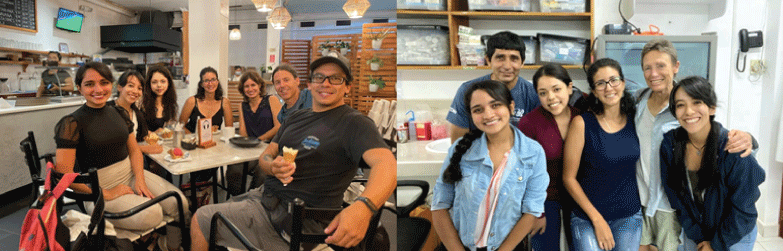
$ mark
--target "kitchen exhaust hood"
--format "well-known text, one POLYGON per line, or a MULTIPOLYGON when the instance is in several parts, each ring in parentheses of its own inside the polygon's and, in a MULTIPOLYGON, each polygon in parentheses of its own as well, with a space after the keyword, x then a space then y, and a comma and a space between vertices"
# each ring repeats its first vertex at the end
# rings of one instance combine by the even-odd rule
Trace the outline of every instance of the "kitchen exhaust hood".
POLYGON ((110 50, 114 50, 132 53, 167 52, 181 51, 182 41, 182 33, 153 23, 145 23, 143 24, 101 26, 101 47, 110 50))

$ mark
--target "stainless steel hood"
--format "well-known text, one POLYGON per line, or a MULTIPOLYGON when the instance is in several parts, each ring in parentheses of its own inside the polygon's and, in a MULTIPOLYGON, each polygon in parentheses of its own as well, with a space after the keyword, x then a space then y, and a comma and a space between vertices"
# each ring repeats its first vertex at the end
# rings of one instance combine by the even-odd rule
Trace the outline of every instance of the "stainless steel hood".
POLYGON ((110 50, 114 50, 132 53, 167 52, 181 51, 182 41, 182 33, 156 24, 148 23, 143 24, 101 26, 101 47, 110 50))

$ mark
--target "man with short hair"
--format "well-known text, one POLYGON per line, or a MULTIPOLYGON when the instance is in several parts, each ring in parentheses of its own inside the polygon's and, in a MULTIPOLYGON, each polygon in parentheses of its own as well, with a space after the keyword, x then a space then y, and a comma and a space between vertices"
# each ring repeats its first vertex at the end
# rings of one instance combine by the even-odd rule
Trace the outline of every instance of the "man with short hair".
POLYGON ((286 119, 288 115, 297 110, 305 108, 310 108, 312 105, 312 96, 310 90, 306 88, 300 91, 299 88, 300 80, 295 69, 291 66, 287 64, 282 64, 272 71, 274 87, 278 95, 282 98, 285 103, 278 114, 278 120, 281 124, 286 119))
MULTIPOLYGON (((191 226, 192 250, 207 250, 206 237, 209 233, 210 219, 216 212, 220 212, 236 225, 239 229, 255 246, 264 250, 289 250, 288 243, 285 238, 291 234, 291 216, 286 210, 295 197, 304 200, 307 206, 340 208, 343 202, 343 194, 353 178, 360 161, 364 161, 372 168, 366 188, 353 204, 345 208, 330 222, 304 221, 305 230, 322 231, 330 235, 325 242, 339 246, 350 247, 357 245, 364 237, 369 225, 370 218, 379 211, 396 186, 396 160, 369 118, 344 104, 343 97, 348 91, 352 77, 349 68, 341 60, 331 57, 323 57, 311 63, 311 80, 307 87, 313 92, 312 108, 301 109, 289 115, 289 119, 283 122, 277 134, 261 155, 259 162, 261 169, 268 175, 263 186, 233 198, 229 202, 203 206, 194 215, 191 226), (294 163, 287 163, 281 155, 284 146, 298 150, 294 163)), ((218 228, 217 243, 225 247, 243 248, 223 225, 218 228)))
POLYGON ((36 97, 40 97, 44 95, 50 95, 69 94, 74 91, 73 81, 70 75, 66 70, 57 68, 62 58, 61 54, 56 51, 50 51, 45 66, 54 67, 43 72, 41 76, 41 83, 36 93, 36 97))
POLYGON ((454 98, 447 116, 447 120, 452 124, 450 131, 452 143, 472 129, 476 129, 475 125, 471 122, 470 113, 465 107, 463 97, 466 90, 474 83, 490 79, 502 82, 506 85, 511 92, 515 106, 515 110, 511 115, 510 124, 516 126, 523 115, 531 111, 540 104, 537 94, 533 87, 532 83, 520 77, 519 73, 524 63, 525 57, 525 45, 522 39, 517 35, 508 31, 504 31, 495 34, 490 37, 486 43, 486 60, 492 69, 492 73, 488 75, 463 83, 459 88, 454 98))

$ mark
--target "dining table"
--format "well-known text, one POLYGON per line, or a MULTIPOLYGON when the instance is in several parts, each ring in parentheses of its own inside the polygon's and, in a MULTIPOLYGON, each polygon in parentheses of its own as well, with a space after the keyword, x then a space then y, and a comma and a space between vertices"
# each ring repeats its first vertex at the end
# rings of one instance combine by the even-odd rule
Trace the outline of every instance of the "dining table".
MULTIPOLYGON (((245 187, 246 178, 248 171, 248 161, 257 160, 269 144, 265 142, 261 142, 257 145, 252 147, 241 147, 228 142, 225 138, 219 139, 215 138, 216 145, 208 148, 196 148, 192 150, 183 150, 184 154, 183 158, 171 160, 168 151, 174 147, 174 140, 161 140, 160 144, 163 148, 163 152, 156 154, 145 154, 151 159, 164 168, 173 175, 182 175, 204 170, 212 169, 233 164, 244 163, 245 165, 241 187, 245 187)), ((190 185, 191 212, 195 212, 197 199, 196 191, 196 180, 191 178, 190 185)), ((214 181, 213 190, 213 203, 218 202, 217 190, 218 184, 214 181)), ((217 175, 215 175, 212 180, 217 181, 217 175)))

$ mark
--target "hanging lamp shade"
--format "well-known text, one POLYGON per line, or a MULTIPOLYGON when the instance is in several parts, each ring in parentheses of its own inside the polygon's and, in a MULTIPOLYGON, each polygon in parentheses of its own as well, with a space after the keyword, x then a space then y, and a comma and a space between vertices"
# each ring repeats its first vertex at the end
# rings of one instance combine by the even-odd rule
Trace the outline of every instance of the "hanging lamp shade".
POLYGON ((277 7, 271 12, 267 18, 268 20, 269 25, 270 25, 275 29, 285 29, 287 25, 291 20, 291 16, 287 9, 284 7, 277 7))
POLYGON ((267 12, 272 11, 274 7, 277 1, 278 0, 252 0, 253 3, 258 12, 267 12))
POLYGON ((345 11, 349 18, 361 18, 366 11, 370 6, 371 5, 368 0, 349 0, 344 4, 343 9, 345 11))
POLYGON ((239 29, 237 28, 235 28, 231 30, 229 34, 229 39, 232 40, 240 40, 241 38, 241 33, 239 29))

